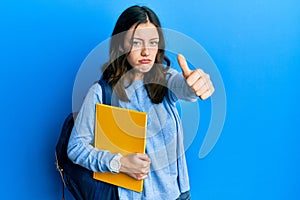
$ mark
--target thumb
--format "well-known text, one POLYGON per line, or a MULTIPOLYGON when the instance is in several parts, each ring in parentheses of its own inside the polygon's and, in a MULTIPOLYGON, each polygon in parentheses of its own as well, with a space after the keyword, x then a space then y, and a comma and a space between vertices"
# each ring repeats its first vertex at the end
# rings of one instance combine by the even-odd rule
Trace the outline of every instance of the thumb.
POLYGON ((177 59, 180 66, 182 70, 184 77, 187 78, 191 73, 192 72, 189 68, 187 62, 185 58, 182 54, 178 54, 177 59))

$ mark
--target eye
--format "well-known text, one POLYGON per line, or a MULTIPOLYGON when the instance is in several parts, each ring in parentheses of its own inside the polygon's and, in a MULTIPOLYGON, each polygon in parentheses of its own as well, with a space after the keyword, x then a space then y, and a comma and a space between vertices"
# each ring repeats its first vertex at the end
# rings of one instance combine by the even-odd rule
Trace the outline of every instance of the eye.
POLYGON ((135 39, 132 43, 133 46, 135 47, 139 47, 143 44, 139 41, 135 41, 135 39))
POLYGON ((158 46, 158 41, 151 41, 150 44, 151 47, 155 47, 158 46))

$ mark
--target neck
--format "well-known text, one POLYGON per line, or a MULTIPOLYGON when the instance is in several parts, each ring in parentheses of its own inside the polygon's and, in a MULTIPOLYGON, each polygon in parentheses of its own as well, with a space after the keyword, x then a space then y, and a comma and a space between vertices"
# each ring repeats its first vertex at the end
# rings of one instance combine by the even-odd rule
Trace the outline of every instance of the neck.
POLYGON ((135 72, 134 75, 134 80, 142 80, 144 77, 144 73, 139 72, 135 72))
POLYGON ((139 72, 134 70, 131 71, 127 74, 124 76, 124 80, 125 82, 129 82, 137 80, 143 80, 144 76, 144 73, 139 72))

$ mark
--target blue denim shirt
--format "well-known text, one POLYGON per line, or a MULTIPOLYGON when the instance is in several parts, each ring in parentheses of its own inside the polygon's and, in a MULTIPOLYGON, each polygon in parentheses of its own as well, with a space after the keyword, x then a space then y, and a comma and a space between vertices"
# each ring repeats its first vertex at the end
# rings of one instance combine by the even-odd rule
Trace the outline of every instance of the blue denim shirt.
MULTIPOLYGON (((112 105, 144 112, 148 113, 147 127, 146 154, 150 157, 151 161, 150 171, 147 179, 144 180, 143 192, 139 193, 120 187, 118 189, 120 200, 161 199, 176 199, 182 193, 190 190, 186 161, 184 152, 182 126, 175 103, 179 99, 196 102, 197 98, 193 91, 188 87, 182 74, 170 68, 167 79, 169 92, 161 104, 153 104, 148 96, 142 80, 135 81, 125 90, 131 102, 126 102, 119 100, 112 101, 112 105)), ((92 171, 101 172, 111 171, 109 164, 114 155, 107 151, 97 149, 93 147, 94 139, 95 107, 96 103, 102 103, 102 92, 100 84, 95 84, 90 89, 85 99, 75 122, 70 138, 68 146, 68 157, 75 163, 83 166, 92 171)))

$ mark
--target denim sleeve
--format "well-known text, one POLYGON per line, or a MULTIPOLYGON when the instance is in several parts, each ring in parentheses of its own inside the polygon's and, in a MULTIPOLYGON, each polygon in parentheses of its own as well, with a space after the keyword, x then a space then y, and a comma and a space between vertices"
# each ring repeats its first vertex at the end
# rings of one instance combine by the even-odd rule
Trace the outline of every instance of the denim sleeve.
POLYGON ((94 146, 94 133, 95 115, 95 111, 96 103, 102 103, 102 93, 101 86, 97 83, 92 86, 89 90, 85 98, 81 108, 75 121, 73 129, 71 133, 68 145, 68 155, 71 161, 84 167, 92 171, 98 172, 102 172, 111 171, 109 164, 114 155, 107 151, 96 149, 94 146))
POLYGON ((198 98, 195 94, 193 90, 188 86, 184 77, 183 78, 183 74, 173 69, 171 69, 168 71, 168 75, 167 79, 168 81, 169 97, 171 101, 175 102, 179 99, 193 102, 197 100, 198 98))

